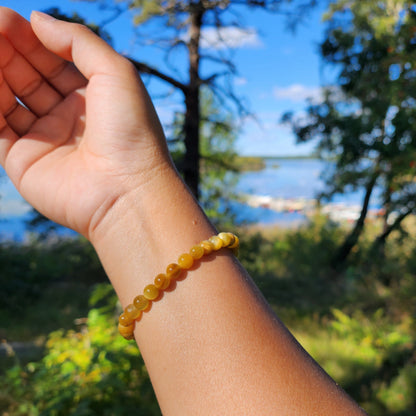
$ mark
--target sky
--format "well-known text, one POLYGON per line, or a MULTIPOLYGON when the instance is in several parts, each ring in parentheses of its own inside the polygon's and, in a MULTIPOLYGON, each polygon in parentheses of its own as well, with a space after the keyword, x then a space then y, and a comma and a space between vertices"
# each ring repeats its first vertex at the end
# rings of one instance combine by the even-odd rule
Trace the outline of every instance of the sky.
MULTIPOLYGON (((229 29, 221 34, 232 49, 234 62, 238 71, 234 79, 234 87, 239 96, 244 98, 250 111, 254 114, 255 118, 246 120, 237 136, 236 149, 241 155, 281 156, 307 155, 313 151, 314 143, 296 145, 295 139, 289 127, 280 123, 281 115, 288 111, 301 112, 305 110, 307 97, 319 99, 320 86, 322 82, 322 68, 318 53, 318 43, 323 38, 324 27, 321 21, 322 10, 316 10, 307 16, 306 21, 298 26, 295 34, 287 29, 285 19, 280 16, 263 12, 242 13, 242 25, 248 29, 246 33, 229 29)), ((63 13, 70 14, 76 12, 90 22, 99 24, 108 20, 113 15, 98 6, 99 2, 89 2, 78 0, 2 0, 0 5, 14 9, 28 19, 32 10, 44 10, 58 6, 63 13)), ((126 12, 104 27, 112 39, 113 46, 117 51, 156 66, 161 58, 151 48, 139 45, 137 33, 133 29, 131 12, 126 12)), ((150 94, 154 99, 155 105, 162 122, 167 125, 172 119, 173 112, 179 108, 178 95, 173 94, 164 98, 160 98, 161 86, 157 81, 145 79, 150 94)), ((0 216, 24 214, 31 208, 20 198, 12 185, 3 183, 0 190, 1 199, 0 216)), ((206 31, 204 35, 205 48, 216 48, 217 44, 213 31, 206 31)))
MULTIPOLYGON (((295 33, 287 29, 285 18, 281 16, 260 11, 241 12, 244 26, 248 28, 247 33, 229 30, 221 34, 231 47, 238 72, 234 80, 234 87, 239 96, 243 98, 254 117, 245 120, 239 133, 236 145, 238 153, 245 155, 289 156, 311 154, 315 143, 297 145, 289 126, 284 126, 280 121, 282 114, 288 111, 302 112, 306 106, 306 100, 309 96, 317 100, 323 80, 320 61, 318 53, 318 44, 323 35, 324 26, 321 22, 322 9, 318 9, 308 14, 304 22, 298 25, 295 33)), ((107 11, 99 8, 99 1, 93 2, 77 0, 2 0, 1 5, 12 8, 28 19, 32 10, 45 10, 51 7, 58 6, 62 12, 69 13, 76 12, 87 20, 98 24, 107 21, 112 15, 107 11)), ((113 45, 116 50, 154 65, 160 58, 150 48, 138 45, 137 38, 132 26, 132 15, 127 11, 104 27, 113 39, 113 45)), ((167 125, 171 121, 173 111, 178 109, 178 96, 172 95, 168 98, 160 99, 160 84, 153 80, 145 80, 162 122, 167 125)), ((204 33, 206 48, 215 48, 216 43, 211 30, 204 33)))

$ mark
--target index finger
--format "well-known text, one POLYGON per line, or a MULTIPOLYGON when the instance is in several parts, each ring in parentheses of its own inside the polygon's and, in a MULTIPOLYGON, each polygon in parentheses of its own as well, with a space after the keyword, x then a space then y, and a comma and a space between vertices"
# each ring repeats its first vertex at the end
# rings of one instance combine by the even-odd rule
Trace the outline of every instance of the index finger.
POLYGON ((25 19, 17 13, 10 9, 0 6, 0 31, 10 42, 17 51, 61 94, 65 96, 75 90, 86 85, 87 81, 83 76, 76 68, 73 63, 66 60, 60 57, 46 48, 39 40, 32 29, 31 24, 25 19))

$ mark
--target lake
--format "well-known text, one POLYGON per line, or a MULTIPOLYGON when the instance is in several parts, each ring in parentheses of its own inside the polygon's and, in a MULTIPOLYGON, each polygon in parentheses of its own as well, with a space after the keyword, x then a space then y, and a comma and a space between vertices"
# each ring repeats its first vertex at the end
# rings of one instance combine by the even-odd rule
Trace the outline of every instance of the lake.
MULTIPOLYGON (((246 172, 242 174, 236 187, 237 194, 252 196, 252 201, 264 201, 260 197, 267 197, 273 200, 280 200, 291 203, 301 200, 310 201, 314 199, 318 193, 324 189, 324 184, 321 178, 321 173, 326 169, 331 169, 331 165, 327 165, 322 161, 315 159, 266 159, 265 169, 253 172, 246 172)), ((0 239, 22 240, 26 234, 25 222, 30 216, 30 207, 22 199, 8 180, 4 178, 0 184, 0 239)), ((278 223, 283 225, 306 220, 306 215, 302 210, 292 209, 281 210, 271 209, 266 203, 250 204, 234 203, 233 208, 238 222, 246 221, 263 224, 271 224, 278 223)), ((351 192, 344 195, 336 196, 332 202, 350 211, 359 206, 363 197, 363 192, 351 192)), ((378 201, 376 196, 370 204, 372 209, 378 209, 378 201)))
MULTIPOLYGON (((321 177, 323 172, 334 168, 333 164, 316 159, 272 159, 265 159, 266 164, 265 169, 260 171, 243 173, 236 188, 238 194, 249 195, 251 204, 236 204, 235 208, 238 221, 248 220, 263 224, 270 224, 274 223, 287 224, 306 220, 305 210, 297 208, 297 206, 310 206, 317 195, 325 189, 325 183, 321 177), (271 209, 266 206, 273 206, 273 201, 276 209, 271 209), (278 210, 279 206, 283 208, 278 210)), ((334 217, 354 220, 357 216, 364 196, 364 191, 355 191, 351 190, 345 194, 334 196, 326 208, 328 213, 334 217)), ((379 197, 380 191, 375 191, 374 196, 370 202, 370 208, 374 213, 380 209, 379 197)))

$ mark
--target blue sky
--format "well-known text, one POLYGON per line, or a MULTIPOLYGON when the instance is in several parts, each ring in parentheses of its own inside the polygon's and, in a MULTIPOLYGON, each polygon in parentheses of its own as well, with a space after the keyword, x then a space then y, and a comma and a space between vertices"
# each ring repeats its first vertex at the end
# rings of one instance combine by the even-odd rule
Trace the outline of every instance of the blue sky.
MULTIPOLYGON (((278 156, 308 154, 313 148, 313 144, 295 145, 295 140, 289 128, 279 123, 281 115, 289 110, 300 111, 304 110, 307 96, 318 98, 321 82, 319 57, 317 52, 318 42, 322 39, 324 27, 321 21, 321 10, 314 10, 294 33, 287 31, 283 17, 259 11, 257 12, 243 13, 244 25, 250 29, 249 34, 228 32, 222 36, 229 39, 233 47, 233 58, 239 73, 234 79, 235 89, 247 102, 249 108, 256 117, 257 121, 248 120, 244 123, 237 142, 238 153, 250 155, 269 155, 278 156)), ((70 13, 75 11, 88 20, 97 23, 105 21, 110 15, 99 8, 96 3, 74 0, 2 0, 2 5, 12 8, 28 19, 32 9, 44 10, 57 5, 63 12, 70 13)), ((113 39, 113 45, 118 51, 126 53, 140 59, 144 54, 149 65, 158 59, 149 49, 137 46, 130 13, 126 12, 106 27, 113 39)), ((170 99, 155 99, 155 104, 162 122, 170 122, 173 110, 179 107, 174 95, 170 99)), ((150 81, 148 87, 150 94, 156 98, 160 87, 155 81, 150 81)))

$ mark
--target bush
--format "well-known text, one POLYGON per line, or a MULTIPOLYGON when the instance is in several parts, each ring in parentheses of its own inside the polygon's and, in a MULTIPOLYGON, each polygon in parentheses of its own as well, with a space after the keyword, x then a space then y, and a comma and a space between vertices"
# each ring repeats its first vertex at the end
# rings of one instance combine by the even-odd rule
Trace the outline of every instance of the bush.
POLYGON ((52 331, 58 328, 72 326, 72 322, 79 316, 85 316, 88 310, 88 299, 93 285, 107 280, 106 276, 91 245, 83 238, 68 238, 52 242, 35 240, 24 244, 12 243, 6 243, 0 244, 0 323, 0 338, 9 341, 25 341, 44 338, 52 331))
POLYGON ((307 224, 295 230, 270 230, 243 235, 241 250, 241 259, 275 310, 309 352, 340 385, 373 416, 408 416, 416 414, 416 354, 416 326, 415 322, 416 288, 416 240, 407 240, 406 244, 393 234, 387 242, 382 256, 375 256, 370 247, 376 230, 369 226, 351 256, 347 265, 342 271, 333 271, 329 265, 329 260, 348 230, 318 217, 307 224))
POLYGON ((0 408, 5 414, 35 416, 41 415, 56 416, 124 415, 129 413, 151 415, 159 415, 160 413, 144 363, 135 343, 125 341, 117 332, 115 313, 115 296, 110 285, 99 285, 93 296, 94 302, 101 301, 104 295, 107 299, 104 307, 97 307, 91 310, 85 323, 81 325, 78 330, 59 330, 51 333, 46 344, 46 355, 38 362, 31 363, 24 367, 17 365, 7 371, 6 375, 0 379, 0 408))
POLYGON ((2 289, 0 295, 0 303, 3 309, 16 312, 26 308, 24 300, 30 300, 42 294, 43 290, 52 283, 63 282, 76 278, 85 283, 103 281, 105 276, 94 250, 88 241, 83 238, 68 238, 51 242, 39 241, 35 240, 27 244, 9 243, 0 243, 0 267, 2 272, 0 276, 0 285, 2 289))

